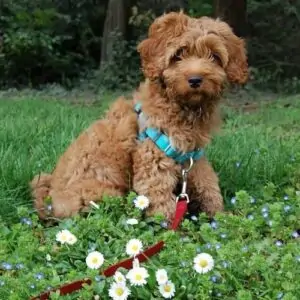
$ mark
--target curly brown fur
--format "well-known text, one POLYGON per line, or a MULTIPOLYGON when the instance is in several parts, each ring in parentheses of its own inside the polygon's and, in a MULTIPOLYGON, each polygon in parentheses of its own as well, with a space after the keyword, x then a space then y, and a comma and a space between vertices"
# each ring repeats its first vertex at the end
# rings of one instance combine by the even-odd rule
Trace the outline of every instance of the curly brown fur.
MULTIPOLYGON (((175 208, 176 190, 180 181, 181 167, 172 159, 165 156, 152 141, 136 142, 137 132, 142 131, 133 108, 134 102, 141 101, 143 111, 148 117, 145 126, 153 126, 165 132, 171 139, 173 146, 183 152, 205 147, 210 142, 212 134, 220 127, 220 118, 218 106, 220 97, 227 82, 244 83, 247 79, 247 62, 244 42, 235 35, 227 24, 221 21, 205 17, 199 19, 191 18, 182 13, 170 13, 157 18, 149 29, 148 38, 141 42, 138 47, 146 80, 135 93, 133 101, 119 100, 111 107, 105 118, 95 123, 77 138, 60 159, 52 175, 42 175, 34 179, 32 185, 35 204, 41 217, 45 217, 43 210, 43 200, 46 195, 52 196, 53 216, 60 218, 70 216, 86 208, 91 200, 98 201, 105 195, 122 196, 131 189, 130 178, 135 192, 150 197, 150 206, 147 211, 148 214, 163 213, 168 219, 172 218, 175 208), (201 78, 200 84, 192 85, 188 80, 193 77, 201 78)), ((188 178, 188 190, 195 205, 210 216, 223 209, 223 202, 218 183, 218 178, 208 161, 204 157, 196 162, 188 178)))

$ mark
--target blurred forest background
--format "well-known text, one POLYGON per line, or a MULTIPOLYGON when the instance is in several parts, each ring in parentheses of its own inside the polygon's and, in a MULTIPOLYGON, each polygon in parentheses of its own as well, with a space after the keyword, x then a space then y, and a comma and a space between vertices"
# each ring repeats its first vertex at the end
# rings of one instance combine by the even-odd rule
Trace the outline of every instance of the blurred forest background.
POLYGON ((1 0, 0 5, 0 88, 21 87, 30 87, 37 88, 50 83, 58 83, 70 89, 83 81, 89 81, 94 88, 104 87, 111 90, 126 90, 136 86, 141 79, 140 63, 136 48, 138 41, 144 38, 149 25, 156 16, 169 11, 177 11, 181 8, 190 15, 195 17, 204 15, 220 17, 232 26, 236 34, 246 39, 251 70, 251 86, 260 89, 293 93, 300 92, 300 0, 294 0, 12 0, 1 0))

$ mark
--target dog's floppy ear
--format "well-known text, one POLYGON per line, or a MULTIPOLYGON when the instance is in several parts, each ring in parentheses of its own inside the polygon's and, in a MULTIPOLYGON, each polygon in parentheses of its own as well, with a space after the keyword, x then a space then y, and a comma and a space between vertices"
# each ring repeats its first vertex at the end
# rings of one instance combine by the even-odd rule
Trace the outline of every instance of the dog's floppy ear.
POLYGON ((163 54, 164 42, 161 40, 153 38, 149 38, 144 40, 138 45, 137 49, 140 54, 142 67, 143 72, 145 77, 154 80, 160 77, 161 74, 163 70, 163 54))
POLYGON ((137 49, 141 57, 142 67, 145 77, 152 79, 156 79, 160 77, 165 67, 165 58, 164 58, 168 42, 177 37, 181 35, 186 29, 188 22, 189 17, 182 12, 178 13, 172 12, 171 13, 165 14, 157 18, 152 24, 149 29, 148 34, 148 38, 144 40, 138 45, 137 49))
POLYGON ((226 45, 229 55, 229 59, 228 64, 226 68, 227 77, 230 82, 235 83, 244 84, 248 79, 248 64, 247 60, 246 49, 244 40, 238 37, 232 33, 229 37, 228 35, 226 45))
POLYGON ((244 40, 235 35, 233 31, 229 25, 225 22, 219 19, 215 19, 208 17, 202 17, 198 19, 200 27, 208 31, 213 31, 223 39, 226 48, 228 52, 229 58, 228 64, 225 68, 229 82, 243 84, 248 80, 248 64, 247 59, 246 48, 244 40))

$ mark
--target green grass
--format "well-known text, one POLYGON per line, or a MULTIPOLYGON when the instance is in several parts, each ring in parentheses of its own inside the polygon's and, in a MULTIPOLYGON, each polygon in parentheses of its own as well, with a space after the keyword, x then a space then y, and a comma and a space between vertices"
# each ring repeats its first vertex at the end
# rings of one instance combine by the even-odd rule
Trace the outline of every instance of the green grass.
MULTIPOLYGON (((281 99, 264 105, 249 115, 224 107, 225 122, 223 128, 207 150, 208 157, 219 174, 221 187, 231 214, 218 214, 211 224, 204 215, 184 221, 177 232, 166 230, 162 217, 146 218, 132 203, 135 195, 131 194, 123 199, 104 199, 98 210, 94 209, 87 215, 63 220, 54 226, 43 226, 32 209, 28 185, 33 175, 40 171, 51 171, 58 157, 75 137, 94 120, 100 117, 112 96, 107 96, 103 102, 75 104, 26 96, 21 98, 0 101, 0 214, 3 219, 0 223, 0 299, 17 300, 35 296, 51 287, 58 287, 68 282, 87 277, 93 279, 93 284, 81 291, 64 297, 53 295, 51 299, 93 299, 96 294, 102 299, 109 299, 108 295, 113 279, 99 276, 103 269, 118 261, 128 257, 125 252, 126 243, 133 238, 140 239, 145 248, 163 239, 166 245, 160 253, 151 258, 150 262, 141 264, 149 273, 146 286, 138 287, 126 283, 131 292, 131 299, 162 299, 155 278, 156 269, 165 268, 176 288, 175 299, 206 300, 257 300, 296 300, 300 299, 299 281, 300 275, 299 231, 300 225, 300 97, 281 99), (194 270, 193 260, 196 255, 205 252, 214 258, 214 267, 208 273, 200 274, 194 270), (98 270, 92 270, 87 267, 85 259, 91 250, 100 251, 105 257, 104 265, 98 270), (69 229, 78 239, 74 245, 62 245, 55 240, 57 232, 63 229, 69 229), (131 226, 126 223, 128 218, 136 218, 139 224, 131 226), (51 260, 45 260, 50 254, 51 260)), ((125 275, 128 271, 120 270, 125 275)))
MULTIPOLYGON (((35 97, 27 97, 14 100, 0 100, 0 107, 0 217, 13 220, 16 208, 21 204, 32 206, 28 187, 28 183, 35 174, 41 171, 51 172, 59 156, 76 136, 94 120, 100 117, 109 102, 114 97, 110 96, 103 97, 102 101, 91 103, 80 102, 75 105, 66 101, 47 100, 40 100, 35 97)), ((224 195, 227 200, 238 190, 245 189, 255 195, 259 194, 261 187, 270 181, 279 186, 286 186, 291 180, 290 170, 297 162, 300 151, 300 99, 295 98, 289 108, 284 107, 284 99, 275 101, 273 105, 263 106, 256 112, 249 114, 243 114, 237 111, 226 109, 226 118, 221 132, 217 135, 208 149, 207 154, 220 178, 220 184, 224 195)))

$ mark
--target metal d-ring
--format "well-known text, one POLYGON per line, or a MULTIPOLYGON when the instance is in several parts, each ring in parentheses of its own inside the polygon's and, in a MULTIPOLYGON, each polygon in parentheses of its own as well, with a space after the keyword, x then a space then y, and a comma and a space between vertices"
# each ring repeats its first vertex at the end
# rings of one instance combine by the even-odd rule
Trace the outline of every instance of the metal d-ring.
POLYGON ((191 156, 190 158, 190 163, 188 168, 187 169, 183 169, 182 172, 186 173, 186 174, 192 169, 194 162, 193 158, 191 156))

